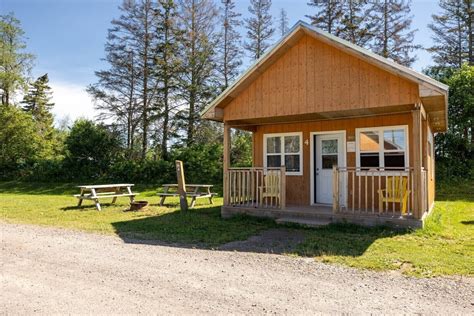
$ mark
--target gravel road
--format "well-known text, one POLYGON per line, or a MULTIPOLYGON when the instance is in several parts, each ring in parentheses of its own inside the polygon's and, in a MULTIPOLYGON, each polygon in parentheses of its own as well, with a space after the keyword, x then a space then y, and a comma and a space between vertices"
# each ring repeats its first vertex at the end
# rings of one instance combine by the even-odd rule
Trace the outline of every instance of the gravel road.
POLYGON ((405 277, 396 272, 382 273, 358 270, 320 263, 308 258, 296 258, 280 255, 245 252, 207 250, 133 243, 125 243, 121 238, 58 229, 0 223, 1 235, 1 314, 38 314, 67 313, 136 314, 140 313, 177 314, 281 314, 340 313, 361 314, 374 313, 395 314, 474 314, 474 278, 444 278, 418 279, 405 277))

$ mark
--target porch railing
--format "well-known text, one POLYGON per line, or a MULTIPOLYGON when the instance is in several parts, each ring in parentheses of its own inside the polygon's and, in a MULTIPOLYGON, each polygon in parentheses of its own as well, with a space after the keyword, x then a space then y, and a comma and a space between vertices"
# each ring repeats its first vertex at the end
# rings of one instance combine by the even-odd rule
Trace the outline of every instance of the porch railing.
POLYGON ((391 169, 377 168, 333 167, 333 212, 350 213, 398 216, 413 216, 416 208, 416 194, 420 193, 422 213, 427 207, 427 193, 426 172, 423 168, 421 171, 421 188, 416 187, 415 182, 414 168, 389 168, 391 169), (407 194, 393 194, 389 200, 383 198, 387 196, 387 192, 395 192, 399 193, 401 191, 407 194))
POLYGON ((229 206, 233 206, 253 208, 274 208, 283 209, 286 204, 286 176, 285 167, 275 168, 269 168, 254 167, 250 168, 230 168, 225 173, 224 197, 225 195, 224 205, 229 206))

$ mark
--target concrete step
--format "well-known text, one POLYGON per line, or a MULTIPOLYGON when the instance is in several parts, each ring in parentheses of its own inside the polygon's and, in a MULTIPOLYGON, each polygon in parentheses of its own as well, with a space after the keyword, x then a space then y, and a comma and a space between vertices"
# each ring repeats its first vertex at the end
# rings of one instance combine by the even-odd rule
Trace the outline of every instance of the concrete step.
POLYGON ((320 227, 325 226, 331 223, 331 219, 326 218, 314 219, 291 217, 284 217, 274 220, 278 224, 287 224, 291 223, 293 224, 297 224, 310 227, 320 227))

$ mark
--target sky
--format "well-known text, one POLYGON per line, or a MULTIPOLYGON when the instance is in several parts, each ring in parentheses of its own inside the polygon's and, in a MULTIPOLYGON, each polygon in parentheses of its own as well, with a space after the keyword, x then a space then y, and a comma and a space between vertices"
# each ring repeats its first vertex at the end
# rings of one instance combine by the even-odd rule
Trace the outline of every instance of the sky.
MULTIPOLYGON (((92 101, 85 90, 88 85, 96 81, 94 71, 106 69, 107 65, 101 60, 104 56, 104 45, 110 21, 120 15, 118 7, 122 0, 0 0, 0 14, 5 14, 11 12, 20 20, 27 39, 27 51, 36 55, 35 66, 32 72, 34 79, 48 72, 53 93, 53 100, 55 104, 53 111, 57 122, 71 120, 81 117, 92 118, 96 115, 92 101)), ((431 21, 431 15, 439 11, 438 0, 412 0, 412 7, 413 20, 412 29, 419 29, 415 35, 415 42, 425 47, 430 47, 432 43, 431 34, 427 26, 431 21)), ((272 13, 275 19, 282 7, 287 11, 290 27, 299 20, 308 21, 305 15, 312 14, 315 10, 307 5, 308 0, 272 0, 272 13)), ((432 63, 430 56, 425 50, 417 51, 418 60, 411 67, 419 72, 432 63)), ((236 8, 245 18, 247 14, 248 0, 236 0, 236 8)))

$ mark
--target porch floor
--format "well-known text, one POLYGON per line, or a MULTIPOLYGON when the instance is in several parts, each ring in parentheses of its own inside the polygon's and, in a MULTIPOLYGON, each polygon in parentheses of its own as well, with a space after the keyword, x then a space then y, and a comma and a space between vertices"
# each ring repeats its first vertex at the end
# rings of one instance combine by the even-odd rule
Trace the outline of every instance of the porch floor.
POLYGON ((333 213, 332 206, 326 205, 287 205, 284 209, 272 208, 243 207, 239 206, 222 206, 221 211, 222 217, 227 218, 240 214, 258 217, 262 217, 274 219, 278 223, 296 223, 306 226, 317 227, 326 225, 332 223, 352 223, 364 226, 369 226, 384 225, 399 228, 421 228, 423 225, 423 220, 417 219, 410 217, 401 217, 399 213, 384 213, 380 214, 376 213, 360 212, 339 212, 333 213))

